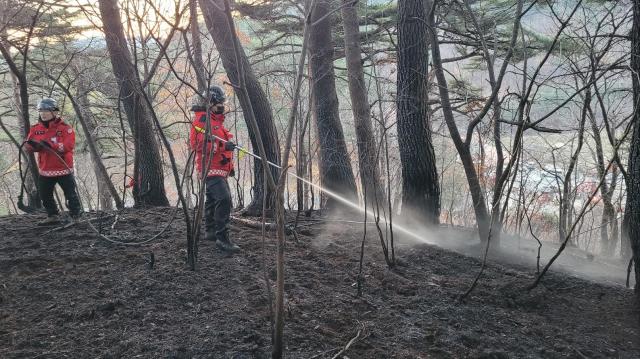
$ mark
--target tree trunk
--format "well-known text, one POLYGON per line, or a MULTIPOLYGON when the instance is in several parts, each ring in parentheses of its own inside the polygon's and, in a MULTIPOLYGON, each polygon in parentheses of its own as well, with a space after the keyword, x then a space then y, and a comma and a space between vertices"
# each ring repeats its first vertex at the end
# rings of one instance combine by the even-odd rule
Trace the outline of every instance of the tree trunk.
MULTIPOLYGON (((480 41, 484 59, 487 63, 487 70, 492 93, 490 102, 486 104, 484 110, 488 111, 490 105, 493 109, 493 137, 496 154, 496 169, 491 208, 491 218, 490 231, 492 240, 499 246, 505 214, 502 213, 501 202, 503 191, 510 177, 510 172, 514 162, 510 160, 505 171, 505 161, 501 137, 501 102, 498 98, 498 92, 501 86, 503 77, 512 56, 520 25, 520 15, 522 11, 523 1, 518 1, 515 21, 508 53, 502 60, 503 63, 497 77, 494 68, 497 51, 492 55, 489 50, 489 45, 484 35, 485 31, 478 21, 472 8, 469 0, 464 0, 464 4, 468 12, 468 16, 473 23, 480 41)), ((518 158, 522 147, 521 138, 522 129, 518 129, 512 157, 518 158)), ((509 197, 512 186, 509 186, 506 196, 504 209, 506 212, 509 197)), ((478 122, 486 115, 482 115, 473 120, 478 122)), ((471 137, 468 137, 466 145, 470 147, 471 137)), ((525 73, 524 77, 526 82, 526 56, 525 59, 525 73)), ((481 184, 485 185, 487 181, 483 179, 481 184)), ((494 34, 498 31, 494 25, 494 34)), ((472 125, 467 130, 473 130, 472 125)), ((426 1, 431 4, 431 0, 426 1)), ((484 160, 484 153, 482 159, 484 160)))
MULTIPOLYGON (((600 188, 600 192, 602 197, 603 207, 600 230, 600 246, 601 254, 609 255, 610 244, 613 240, 610 236, 609 230, 613 227, 613 222, 615 215, 615 209, 612 202, 613 191, 615 190, 615 175, 610 187, 608 180, 604 179, 600 188)), ((590 123, 594 138, 597 164, 597 170, 600 179, 606 176, 606 167, 603 146, 600 131, 596 122, 595 114, 590 109, 589 114, 590 123)))
POLYGON ((120 209, 125 207, 116 189, 102 160, 101 155, 102 150, 99 145, 96 139, 96 130, 95 119, 88 96, 88 87, 85 82, 85 78, 79 77, 76 84, 77 92, 76 98, 77 102, 73 105, 78 114, 78 118, 83 130, 91 156, 93 162, 96 179, 100 193, 100 207, 104 210, 109 210, 113 209, 113 201, 115 201, 116 207, 120 209))
POLYGON ((591 100, 591 93, 590 89, 586 89, 578 132, 577 147, 572 155, 567 171, 564 176, 562 199, 560 203, 559 224, 559 243, 563 243, 572 225, 572 215, 574 200, 571 187, 571 178, 576 167, 584 141, 584 134, 586 119, 588 115, 588 110, 591 100))
MULTIPOLYGON (((301 178, 307 177, 308 167, 308 149, 306 149, 305 142, 306 135, 310 136, 311 135, 308 127, 311 116, 311 110, 309 109, 305 116, 300 115, 298 119, 297 133, 296 158, 296 174, 301 178)), ((297 211, 299 213, 308 209, 308 199, 309 185, 306 183, 298 179, 296 188, 297 190, 297 211)))
POLYGON ((629 234, 629 211, 625 209, 621 223, 620 240, 620 256, 623 261, 627 261, 632 258, 633 254, 631 246, 631 240, 629 234))
POLYGON ((193 47, 192 54, 193 64, 196 75, 197 87, 200 94, 207 90, 207 78, 205 74, 205 67, 203 61, 202 45, 198 20, 198 13, 197 0, 189 0, 190 22, 190 27, 192 46, 193 47))
MULTIPOLYGON (((483 241, 488 240, 490 231, 490 218, 488 213, 484 195, 474 164, 469 145, 463 141, 458 130, 453 113, 449 96, 448 84, 445 76, 440 53, 440 48, 437 37, 434 14, 427 14, 434 69, 438 83, 438 85, 444 118, 457 151, 462 162, 471 195, 480 238, 483 241)), ((425 4, 431 4, 431 1, 425 1, 425 4)))
MULTIPOLYGON (((14 90, 14 95, 16 102, 20 128, 22 132, 23 139, 26 139, 30 130, 29 109, 29 99, 27 79, 26 74, 18 68, 9 51, 0 38, 0 51, 11 72, 12 79, 15 85, 14 90)), ((42 207, 37 186, 39 175, 37 164, 33 153, 27 153, 27 158, 29 166, 29 171, 25 179, 25 185, 27 192, 27 201, 26 206, 34 209, 42 207)), ((5 35, 3 30, 2 37, 5 35)))
POLYGON ((376 203, 382 201, 384 197, 380 183, 380 177, 376 154, 375 139, 371 122, 370 109, 364 75, 363 62, 361 56, 359 19, 356 3, 352 0, 343 0, 341 12, 344 29, 345 53, 348 77, 348 82, 357 140, 359 168, 363 191, 366 191, 370 208, 377 208, 376 203))
POLYGON ((133 63, 124 33, 117 0, 99 0, 99 7, 108 50, 114 74, 117 80, 120 91, 119 99, 123 104, 134 139, 135 152, 134 171, 134 183, 133 194, 136 205, 169 206, 164 187, 164 177, 160 152, 154 132, 154 125, 150 116, 151 109, 144 100, 143 90, 133 63))
POLYGON ((629 152, 628 173, 629 177, 626 213, 628 217, 628 231, 633 255, 636 283, 635 288, 637 305, 640 305, 640 288, 639 284, 640 276, 640 80, 638 77, 640 73, 640 0, 633 0, 633 22, 631 34, 632 39, 631 46, 631 69, 633 85, 634 104, 633 133, 629 152))
MULTIPOLYGON (((313 104, 320 147, 320 172, 322 185, 327 189, 354 201, 357 197, 356 186, 339 116, 338 105, 338 99, 335 86, 335 78, 333 66, 333 59, 334 51, 331 30, 331 16, 327 16, 330 10, 330 2, 326 0, 318 0, 310 21, 314 24, 310 27, 309 50, 310 73, 313 79, 312 88, 313 104)), ((326 204, 326 208, 332 208, 339 203, 330 197, 326 204)))
MULTIPOLYGON (((249 129, 249 137, 254 150, 258 147, 256 136, 260 134, 266 153, 267 159, 276 164, 280 164, 280 148, 276 129, 273 118, 272 110, 268 98, 258 82, 245 53, 241 47, 237 59, 233 47, 235 32, 228 31, 224 11, 224 4, 222 0, 199 0, 206 24, 222 60, 223 65, 230 81, 237 87, 240 83, 237 60, 241 62, 245 74, 245 78, 249 99, 242 96, 237 96, 244 112, 248 112, 250 99, 257 122, 259 134, 249 129)), ((246 213, 250 215, 259 215, 262 211, 262 202, 264 197, 264 191, 268 191, 266 197, 268 201, 266 209, 273 209, 273 192, 264 186, 262 162, 255 160, 254 167, 253 200, 246 208, 246 213)), ((277 178, 278 172, 276 168, 268 166, 274 178, 277 178)))

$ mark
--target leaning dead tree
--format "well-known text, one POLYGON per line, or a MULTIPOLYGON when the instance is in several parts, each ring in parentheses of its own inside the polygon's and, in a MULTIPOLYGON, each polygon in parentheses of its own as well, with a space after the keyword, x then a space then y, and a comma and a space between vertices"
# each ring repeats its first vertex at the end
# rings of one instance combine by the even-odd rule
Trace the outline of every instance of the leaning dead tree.
MULTIPOLYGON (((357 194, 356 186, 351 164, 348 153, 338 109, 338 101, 333 64, 334 49, 332 40, 331 23, 331 2, 327 0, 318 0, 311 15, 311 25, 309 29, 309 63, 312 86, 312 100, 320 150, 320 172, 322 185, 329 190, 351 199, 355 199, 357 194)), ((328 198, 326 204, 327 208, 335 207, 338 202, 332 198, 328 198)))
POLYGON ((113 71, 119 87, 119 100, 123 105, 129 125, 133 134, 135 154, 134 158, 133 193, 136 205, 169 206, 164 185, 164 176, 159 148, 156 138, 150 108, 144 97, 142 84, 140 82, 128 47, 120 15, 120 10, 116 0, 99 0, 99 8, 103 25, 103 29, 113 71))
POLYGON ((375 208, 375 201, 382 201, 383 197, 378 163, 376 153, 376 147, 370 113, 370 108, 364 75, 364 71, 360 41, 359 19, 357 2, 350 0, 344 0, 341 7, 342 20, 344 31, 345 54, 347 69, 349 91, 357 141, 359 171, 363 192, 367 194, 367 198, 370 205, 375 208))
MULTIPOLYGON (((22 137, 26 139, 31 125, 29 114, 30 107, 29 96, 29 88, 27 76, 27 66, 33 39, 38 22, 42 13, 44 2, 37 4, 21 4, 10 1, 0 4, 1 21, 0 26, 0 54, 8 66, 12 79, 15 84, 14 94, 16 106, 16 111, 19 121, 22 137), (12 54, 12 48, 8 35, 7 30, 16 30, 27 35, 17 44, 13 38, 16 50, 21 54, 22 58, 15 58, 12 54)), ((27 201, 25 210, 41 208, 41 203, 37 187, 39 175, 34 154, 26 153, 29 170, 26 177, 27 201)))
MULTIPOLYGON (((266 95, 258 81, 253 71, 243 48, 239 46, 238 53, 234 52, 234 43, 239 42, 236 32, 230 32, 227 27, 219 24, 225 24, 227 20, 225 16, 223 0, 200 0, 199 2, 204 16, 205 22, 219 53, 226 73, 233 86, 237 89, 240 85, 239 70, 241 66, 245 74, 246 90, 249 95, 248 97, 240 96, 238 98, 247 122, 249 108, 253 109, 258 127, 257 131, 250 126, 248 132, 253 149, 258 149, 259 141, 263 143, 267 158, 271 163, 280 164, 280 147, 276 128, 274 124, 272 108, 266 95)), ((250 215, 258 215, 262 210, 262 204, 265 190, 267 193, 267 208, 271 209, 273 205, 273 192, 268 188, 264 188, 264 169, 261 161, 254 161, 253 201, 246 207, 246 213, 250 215)), ((273 177, 277 176, 277 172, 274 168, 267 166, 266 170, 271 171, 273 177)))

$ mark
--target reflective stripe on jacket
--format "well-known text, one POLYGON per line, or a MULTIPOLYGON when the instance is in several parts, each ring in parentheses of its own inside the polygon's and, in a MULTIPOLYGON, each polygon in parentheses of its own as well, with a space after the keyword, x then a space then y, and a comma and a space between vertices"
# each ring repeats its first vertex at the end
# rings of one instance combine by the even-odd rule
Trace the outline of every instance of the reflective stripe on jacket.
POLYGON ((206 177, 211 177, 218 176, 227 178, 233 169, 233 151, 224 151, 225 146, 224 142, 213 137, 214 136, 230 141, 233 136, 223 125, 224 119, 224 114, 210 114, 210 134, 213 135, 206 143, 206 149, 204 148, 206 127, 207 127, 206 118, 206 112, 200 111, 196 111, 190 135, 190 144, 192 149, 196 154, 196 167, 199 173, 202 174, 203 156, 210 158, 206 173, 206 177))
POLYGON ((73 153, 75 145, 75 134, 73 128, 58 117, 46 123, 40 121, 39 123, 32 126, 26 140, 31 140, 39 143, 44 141, 48 144, 50 148, 40 148, 36 149, 28 144, 25 145, 27 151, 34 152, 38 152, 38 161, 39 175, 47 177, 55 177, 67 175, 73 173, 74 164, 73 159, 73 153))

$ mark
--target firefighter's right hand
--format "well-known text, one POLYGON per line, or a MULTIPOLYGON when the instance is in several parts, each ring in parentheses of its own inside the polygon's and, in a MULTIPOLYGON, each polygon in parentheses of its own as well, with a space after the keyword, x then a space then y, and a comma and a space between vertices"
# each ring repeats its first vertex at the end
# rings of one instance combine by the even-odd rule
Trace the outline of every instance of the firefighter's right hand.
POLYGON ((231 141, 227 141, 224 147, 225 151, 232 151, 236 149, 236 144, 231 141))

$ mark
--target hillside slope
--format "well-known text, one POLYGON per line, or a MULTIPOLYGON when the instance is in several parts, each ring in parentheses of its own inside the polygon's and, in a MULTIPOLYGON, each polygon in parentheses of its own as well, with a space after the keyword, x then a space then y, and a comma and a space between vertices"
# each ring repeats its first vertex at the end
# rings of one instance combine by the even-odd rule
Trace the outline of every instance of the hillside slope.
MULTIPOLYGON (((356 285, 362 227, 336 223, 309 225, 305 234, 287 243, 286 357, 293 358, 331 358, 356 338, 340 358, 583 358, 587 357, 640 358, 640 329, 635 312, 631 311, 632 291, 551 273, 540 287, 531 292, 521 290, 534 278, 530 270, 491 263, 475 292, 463 303, 456 300, 472 281, 481 263, 476 259, 425 245, 397 248, 398 265, 393 271, 387 270, 377 238, 372 237, 366 242, 364 296, 356 298, 356 285)), ((184 224, 178 218, 159 238, 145 246, 119 246, 100 239, 85 223, 48 233, 49 229, 35 226, 36 216, 0 216, 0 358, 46 357, 51 358, 79 357, 260 358, 270 356, 269 314, 263 277, 260 232, 234 221, 232 234, 244 251, 230 258, 219 253, 210 242, 200 242, 198 271, 192 272, 185 268, 184 224), (156 262, 150 269, 150 252, 156 262)), ((102 225, 111 238, 139 241, 158 233, 171 216, 171 208, 140 211, 126 210, 111 229, 115 217, 106 217, 102 225)), ((274 250, 273 236, 268 234, 269 277, 275 278, 272 261, 274 250)))

